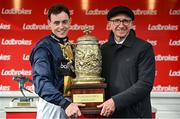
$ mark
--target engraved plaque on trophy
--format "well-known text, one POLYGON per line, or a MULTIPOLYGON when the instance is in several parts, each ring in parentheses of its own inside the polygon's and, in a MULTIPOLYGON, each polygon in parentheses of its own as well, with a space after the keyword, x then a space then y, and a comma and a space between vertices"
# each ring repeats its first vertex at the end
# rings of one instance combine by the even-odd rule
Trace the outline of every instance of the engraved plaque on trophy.
POLYGON ((91 115, 99 115, 101 110, 96 107, 99 103, 100 104, 104 102, 104 96, 105 92, 104 90, 106 86, 106 84, 104 82, 104 78, 100 77, 102 68, 101 66, 102 64, 102 58, 100 48, 98 41, 95 36, 90 35, 89 33, 89 29, 87 28, 86 27, 85 32, 86 34, 78 38, 76 42, 75 55, 75 68, 76 78, 72 80, 71 90, 71 94, 73 102, 78 103, 82 103, 86 104, 86 107, 84 107, 80 108, 82 113, 84 114, 91 115))

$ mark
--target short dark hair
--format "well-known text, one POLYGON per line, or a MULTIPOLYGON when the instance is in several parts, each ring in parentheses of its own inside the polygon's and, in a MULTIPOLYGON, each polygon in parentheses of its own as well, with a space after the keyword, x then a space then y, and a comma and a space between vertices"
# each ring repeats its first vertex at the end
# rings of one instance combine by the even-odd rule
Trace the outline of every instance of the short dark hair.
POLYGON ((69 9, 65 6, 61 4, 56 4, 58 5, 55 5, 49 8, 48 13, 48 19, 51 20, 51 14, 55 14, 55 15, 60 13, 63 12, 67 13, 67 14, 69 17, 70 19, 70 13, 69 9))

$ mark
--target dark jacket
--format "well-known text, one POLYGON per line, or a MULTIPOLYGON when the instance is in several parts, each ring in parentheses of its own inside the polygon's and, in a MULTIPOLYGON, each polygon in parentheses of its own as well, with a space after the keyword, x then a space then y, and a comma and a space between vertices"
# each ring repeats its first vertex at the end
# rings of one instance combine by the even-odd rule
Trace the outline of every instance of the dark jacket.
POLYGON ((130 32, 123 44, 121 45, 116 44, 113 37, 110 38, 108 42, 102 45, 102 70, 103 68, 102 74, 105 78, 107 84, 106 95, 106 99, 113 98, 114 101, 116 106, 116 109, 112 116, 113 117, 137 118, 150 118, 151 116, 151 110, 150 93, 152 89, 155 76, 155 59, 152 46, 151 44, 136 37, 134 32, 130 30, 130 32))
POLYGON ((33 82, 35 87, 35 91, 40 97, 48 102, 61 106, 63 108, 67 107, 70 103, 70 101, 66 98, 63 95, 64 78, 63 75, 59 74, 58 71, 58 67, 60 67, 60 64, 63 59, 62 50, 61 50, 59 45, 58 42, 49 35, 40 40, 33 49, 30 55, 30 61, 32 66, 32 70, 33 82))

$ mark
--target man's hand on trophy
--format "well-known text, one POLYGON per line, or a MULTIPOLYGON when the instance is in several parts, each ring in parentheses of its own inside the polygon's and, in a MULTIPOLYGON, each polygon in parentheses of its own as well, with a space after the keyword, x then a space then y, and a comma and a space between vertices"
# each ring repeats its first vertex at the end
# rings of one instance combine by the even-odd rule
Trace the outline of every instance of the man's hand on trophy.
POLYGON ((81 116, 81 112, 79 108, 80 107, 84 107, 85 105, 86 104, 76 103, 72 103, 65 109, 65 113, 66 113, 68 117, 77 118, 79 116, 81 116))
POLYGON ((115 104, 112 98, 106 101, 100 105, 97 106, 97 108, 102 108, 100 115, 103 116, 110 117, 108 116, 112 115, 115 110, 115 104))

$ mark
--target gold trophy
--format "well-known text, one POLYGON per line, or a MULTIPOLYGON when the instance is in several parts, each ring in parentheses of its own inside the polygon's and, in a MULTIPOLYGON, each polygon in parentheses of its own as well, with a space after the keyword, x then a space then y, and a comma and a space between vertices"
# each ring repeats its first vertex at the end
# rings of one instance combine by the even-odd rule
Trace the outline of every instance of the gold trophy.
POLYGON ((94 115, 99 115, 101 110, 96 107, 97 105, 102 103, 103 101, 104 103, 104 90, 106 86, 104 82, 104 78, 100 77, 102 68, 101 66, 102 64, 102 58, 100 48, 98 41, 95 36, 90 35, 90 31, 88 27, 85 30, 85 35, 82 36, 77 39, 75 51, 75 70, 76 78, 72 79, 71 90, 71 95, 73 102, 78 103, 82 103, 86 104, 86 107, 84 107, 80 108, 83 115, 91 115, 90 117, 96 116, 94 115))

